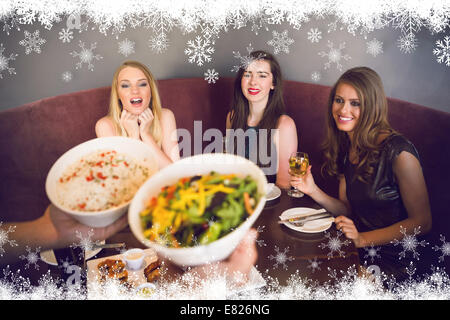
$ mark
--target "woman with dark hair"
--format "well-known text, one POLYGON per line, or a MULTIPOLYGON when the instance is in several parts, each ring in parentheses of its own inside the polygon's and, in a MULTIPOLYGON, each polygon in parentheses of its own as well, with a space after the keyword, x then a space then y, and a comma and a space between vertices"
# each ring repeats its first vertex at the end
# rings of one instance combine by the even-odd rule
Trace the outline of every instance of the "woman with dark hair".
POLYGON ((275 183, 284 189, 289 187, 288 161, 291 154, 297 150, 297 131, 294 121, 285 112, 285 107, 283 99, 283 83, 280 66, 272 55, 264 51, 255 51, 249 54, 249 64, 240 68, 234 82, 234 94, 231 109, 226 118, 227 138, 231 130, 236 138, 238 131, 245 133, 245 148, 243 156, 256 162, 264 171, 269 181, 275 183))
MULTIPOLYGON (((397 279, 405 277, 406 259, 401 259, 401 245, 394 245, 407 234, 415 234, 419 229, 421 235, 430 231, 432 221, 427 190, 417 151, 413 144, 391 127, 388 121, 388 106, 381 79, 375 71, 366 67, 356 67, 345 72, 332 88, 329 97, 327 119, 327 133, 324 145, 325 162, 322 168, 326 173, 339 179, 339 200, 324 193, 315 183, 309 166, 306 176, 300 178, 292 176, 291 185, 308 195, 328 211, 338 215, 335 220, 336 227, 344 233, 346 237, 352 240, 357 248, 380 246, 381 263, 377 263, 384 273, 394 275, 397 279)), ((360 250, 360 258, 364 258, 364 250, 360 250)))

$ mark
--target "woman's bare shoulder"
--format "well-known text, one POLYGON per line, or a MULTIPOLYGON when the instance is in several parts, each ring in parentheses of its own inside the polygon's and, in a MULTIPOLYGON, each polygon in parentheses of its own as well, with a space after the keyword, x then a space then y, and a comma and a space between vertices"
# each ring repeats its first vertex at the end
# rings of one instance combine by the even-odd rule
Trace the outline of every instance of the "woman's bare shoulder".
POLYGON ((161 108, 161 115, 164 117, 174 117, 174 114, 172 110, 168 108, 161 108))
POLYGON ((114 136, 115 134, 115 128, 113 120, 108 116, 105 116, 100 119, 96 122, 95 129, 98 138, 99 137, 110 136, 114 136))
POLYGON ((175 121, 175 116, 172 110, 167 108, 161 108, 161 121, 162 123, 173 122, 175 121))
POLYGON ((278 120, 278 123, 277 128, 279 129, 296 128, 294 120, 289 116, 287 115, 281 115, 278 120))

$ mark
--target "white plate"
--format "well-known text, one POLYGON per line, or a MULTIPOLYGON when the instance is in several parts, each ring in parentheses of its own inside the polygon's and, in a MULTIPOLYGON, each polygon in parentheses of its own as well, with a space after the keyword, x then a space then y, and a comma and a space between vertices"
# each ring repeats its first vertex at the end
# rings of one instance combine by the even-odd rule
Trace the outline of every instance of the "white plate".
MULTIPOLYGON (((41 260, 50 265, 57 266, 58 266, 58 263, 55 255, 53 250, 49 250, 41 252, 40 251, 40 256, 41 260)), ((99 253, 102 249, 103 248, 98 249, 86 252, 86 260, 87 260, 93 257, 99 253)), ((105 244, 105 241, 101 241, 100 244, 105 244)))
MULTIPOLYGON (((285 222, 284 225, 289 228, 296 231, 307 233, 316 233, 325 231, 329 229, 333 223, 333 217, 322 219, 307 222, 302 226, 296 226, 289 222, 285 222)), ((308 216, 312 214, 316 213, 316 209, 304 207, 299 207, 295 208, 292 208, 285 211, 280 215, 280 219, 288 219, 294 216, 308 216)))
POLYGON ((270 190, 266 195, 266 200, 269 201, 273 200, 277 198, 281 195, 281 191, 279 187, 275 185, 273 185, 273 186, 270 190))

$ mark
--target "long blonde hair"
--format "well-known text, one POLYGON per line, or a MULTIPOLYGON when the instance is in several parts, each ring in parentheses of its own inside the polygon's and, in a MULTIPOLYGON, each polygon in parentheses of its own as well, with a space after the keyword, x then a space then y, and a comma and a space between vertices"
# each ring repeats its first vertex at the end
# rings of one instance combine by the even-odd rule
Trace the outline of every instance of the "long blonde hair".
POLYGON ((123 108, 118 93, 118 78, 119 74, 124 68, 129 67, 135 68, 141 70, 144 74, 149 82, 151 93, 151 98, 149 107, 152 111, 154 118, 150 128, 150 132, 158 146, 161 146, 162 139, 161 116, 161 104, 156 82, 149 69, 141 63, 136 61, 125 61, 115 72, 113 78, 111 88, 110 102, 108 115, 113 121, 116 133, 120 134, 122 136, 128 136, 126 130, 120 123, 120 119, 123 108))

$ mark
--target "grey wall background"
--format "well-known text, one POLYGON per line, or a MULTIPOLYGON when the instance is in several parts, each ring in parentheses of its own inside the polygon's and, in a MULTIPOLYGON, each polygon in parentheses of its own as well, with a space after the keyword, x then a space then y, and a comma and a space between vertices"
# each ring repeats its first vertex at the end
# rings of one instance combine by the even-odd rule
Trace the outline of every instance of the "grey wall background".
POLYGON ((59 34, 63 28, 67 28, 67 19, 55 24, 49 31, 38 23, 30 25, 21 25, 20 30, 12 29, 8 34, 0 29, 0 41, 4 48, 3 56, 8 57, 12 52, 18 55, 15 60, 8 61, 9 67, 15 68, 16 74, 9 74, 6 69, 2 71, 3 79, 0 79, 0 110, 12 108, 43 98, 86 89, 110 85, 114 71, 124 61, 130 59, 140 61, 148 65, 157 79, 193 77, 203 77, 207 69, 214 69, 219 73, 219 77, 233 77, 232 67, 240 62, 233 55, 233 51, 238 51, 242 54, 247 54, 246 47, 251 43, 254 49, 263 49, 273 53, 275 48, 266 43, 273 38, 272 31, 282 32, 287 29, 289 39, 295 40, 289 47, 289 53, 281 52, 276 55, 280 63, 285 79, 306 82, 314 82, 311 78, 311 72, 319 71, 321 75, 320 84, 332 85, 342 72, 351 67, 364 65, 375 69, 383 79, 387 95, 393 97, 444 111, 450 112, 450 67, 437 62, 433 50, 438 39, 443 39, 445 35, 450 35, 448 28, 445 32, 432 35, 428 29, 424 28, 417 34, 418 46, 412 53, 402 53, 398 46, 398 40, 401 35, 401 30, 388 27, 374 31, 365 36, 358 33, 351 35, 345 26, 338 22, 336 31, 328 32, 329 24, 337 20, 333 17, 318 19, 312 17, 309 22, 303 24, 298 31, 287 23, 276 25, 268 25, 268 30, 261 28, 257 34, 251 30, 251 26, 221 32, 214 45, 215 52, 211 55, 212 61, 201 66, 188 62, 189 56, 184 53, 188 40, 193 40, 201 31, 183 34, 179 29, 175 28, 168 34, 169 48, 159 55, 149 47, 149 39, 156 35, 153 30, 144 28, 128 29, 117 35, 103 35, 91 23, 85 31, 73 30, 73 39, 69 42, 63 43, 59 34), (335 49, 345 42, 345 47, 340 53, 350 55, 350 61, 341 60, 343 68, 341 72, 333 62, 328 70, 324 70, 324 64, 329 60, 318 55, 320 51, 328 52, 327 41, 333 41, 335 49), (102 55, 102 60, 93 60, 94 70, 90 71, 85 63, 79 70, 75 66, 80 59, 69 54, 73 51, 81 52, 80 39, 89 50, 91 43, 97 42, 97 46, 92 53, 102 55), (25 38, 24 30, 31 32, 40 30, 40 38, 47 40, 40 47, 42 52, 25 54, 25 47, 18 43, 25 38), (119 52, 119 42, 126 38, 135 42, 135 53, 126 57, 119 52), (366 52, 368 42, 374 38, 381 42, 383 52, 375 57, 366 52), (321 31, 321 40, 317 43, 312 43, 308 38, 308 33, 313 27, 321 31), (62 81, 61 74, 66 71, 72 72, 72 80, 68 82, 62 81))

